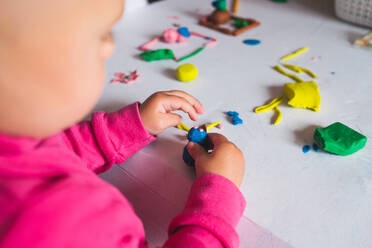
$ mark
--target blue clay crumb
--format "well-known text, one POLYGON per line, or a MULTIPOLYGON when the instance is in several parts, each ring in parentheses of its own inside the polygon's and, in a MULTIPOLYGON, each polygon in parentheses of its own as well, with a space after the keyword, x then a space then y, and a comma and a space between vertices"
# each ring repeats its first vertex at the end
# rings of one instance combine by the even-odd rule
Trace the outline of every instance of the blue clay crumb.
POLYGON ((232 117, 236 116, 240 116, 238 115, 240 114, 234 111, 229 111, 228 110, 227 115, 232 117))
POLYGON ((232 123, 233 121, 233 125, 238 125, 243 124, 243 121, 239 118, 235 118, 237 117, 233 118, 232 123))
POLYGON ((305 153, 305 154, 309 152, 311 149, 312 148, 308 145, 305 145, 302 149, 303 153, 305 153))
POLYGON ((258 45, 262 42, 260 40, 254 39, 246 39, 248 40, 244 40, 243 43, 247 45, 254 46, 258 45))
POLYGON ((333 72, 330 72, 331 75, 335 75, 337 73, 333 72))
POLYGON ((318 146, 316 143, 313 143, 312 147, 315 152, 318 152, 319 151, 319 147, 318 146))
POLYGON ((226 114, 231 117, 232 117, 232 124, 234 125, 238 125, 243 124, 243 120, 239 118, 239 113, 234 111, 228 111, 226 114))

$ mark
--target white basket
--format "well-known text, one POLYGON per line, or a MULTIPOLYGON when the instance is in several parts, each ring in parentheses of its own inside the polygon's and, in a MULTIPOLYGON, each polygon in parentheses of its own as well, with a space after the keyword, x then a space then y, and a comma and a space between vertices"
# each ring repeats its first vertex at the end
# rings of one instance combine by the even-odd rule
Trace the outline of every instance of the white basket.
POLYGON ((350 22, 370 27, 372 27, 372 0, 335 0, 335 5, 336 15, 340 18, 350 22))

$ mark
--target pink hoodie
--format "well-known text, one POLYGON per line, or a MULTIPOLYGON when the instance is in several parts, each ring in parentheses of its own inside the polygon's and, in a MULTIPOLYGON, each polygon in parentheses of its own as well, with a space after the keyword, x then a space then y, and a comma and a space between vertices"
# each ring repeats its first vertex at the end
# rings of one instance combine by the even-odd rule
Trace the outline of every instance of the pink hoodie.
MULTIPOLYGON (((108 169, 114 164, 120 164, 140 149, 155 139, 144 129, 138 110, 138 104, 133 104, 117 112, 108 114, 101 112, 93 114, 91 122, 83 122, 49 138, 40 140, 27 138, 18 138, 0 135, 0 248, 68 248, 72 247, 89 248, 147 247, 143 225, 130 204, 117 189, 97 177, 96 173, 102 172, 108 169)), ((181 214, 174 218, 169 227, 169 238, 163 247, 175 248, 222 247, 239 247, 239 240, 235 228, 245 208, 245 202, 239 190, 232 182, 221 176, 210 174, 197 178, 193 185, 185 208, 181 214)))

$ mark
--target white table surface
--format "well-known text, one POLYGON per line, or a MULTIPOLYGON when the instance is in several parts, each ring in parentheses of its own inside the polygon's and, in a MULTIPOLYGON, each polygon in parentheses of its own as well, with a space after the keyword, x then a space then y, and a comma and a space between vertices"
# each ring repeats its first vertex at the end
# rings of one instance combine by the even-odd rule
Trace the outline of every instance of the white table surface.
MULTIPOLYGON (((352 46, 354 38, 366 33, 368 29, 342 22, 333 16, 332 2, 320 0, 293 0, 286 4, 279 4, 266 0, 241 1, 238 16, 256 18, 262 25, 237 37, 228 36, 198 25, 198 18, 211 12, 210 1, 187 0, 167 0, 127 13, 116 27, 114 32, 117 45, 115 53, 107 63, 107 85, 95 110, 113 111, 135 101, 142 101, 156 91, 175 89, 184 90, 199 98, 207 111, 196 124, 187 119, 183 120, 189 126, 222 120, 223 130, 216 129, 237 144, 243 150, 246 160, 246 171, 241 189, 247 201, 247 207, 238 229, 241 239, 241 247, 250 247, 353 248, 372 247, 372 144, 370 139, 365 148, 354 155, 343 157, 312 151, 306 154, 302 153, 302 146, 313 143, 312 135, 316 127, 324 127, 337 121, 343 122, 372 139, 372 52, 352 46), (175 23, 188 27, 192 30, 219 39, 217 45, 186 61, 197 66, 200 74, 196 80, 187 84, 178 82, 173 76, 178 64, 170 60, 149 63, 139 59, 137 47, 160 34, 175 23), (317 74, 322 101, 320 112, 298 109, 282 106, 283 118, 278 126, 270 125, 273 113, 255 114, 252 110, 282 93, 283 84, 292 81, 272 70, 271 66, 278 64, 280 57, 304 46, 309 46, 311 51, 289 62, 310 69, 317 74), (108 83, 115 72, 126 72, 139 69, 140 79, 129 85, 108 83), (223 113, 229 110, 238 111, 245 125, 233 126, 223 113), (241 42, 249 37, 263 41, 260 46, 247 46, 241 42), (180 20, 173 20, 168 16, 179 16, 180 20), (314 61, 310 58, 318 56, 320 60, 314 61)), ((146 147, 123 164, 102 175, 104 179, 118 187, 134 206, 138 214, 143 219, 150 245, 160 245, 165 241, 167 225, 174 216, 181 211, 194 177, 193 170, 183 164, 182 151, 185 144, 184 132, 176 129, 169 129, 159 136, 158 140, 146 147)), ((201 41, 196 38, 177 46, 170 46, 181 55, 196 49, 201 41)))

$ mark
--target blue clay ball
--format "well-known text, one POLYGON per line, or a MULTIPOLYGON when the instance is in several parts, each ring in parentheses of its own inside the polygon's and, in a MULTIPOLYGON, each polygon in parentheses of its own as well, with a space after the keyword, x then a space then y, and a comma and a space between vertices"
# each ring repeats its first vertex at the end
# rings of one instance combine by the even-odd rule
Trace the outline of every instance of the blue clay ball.
POLYGON ((312 148, 308 145, 305 145, 302 149, 303 153, 308 153, 311 149, 312 148))
MULTIPOLYGON (((203 145, 207 137, 207 133, 203 128, 203 131, 198 130, 201 128, 191 128, 189 132, 187 137, 189 141, 197 143, 203 145)), ((195 162, 191 155, 189 153, 186 146, 184 148, 183 155, 183 159, 186 164, 193 167, 195 166, 195 162)))
POLYGON ((204 129, 202 132, 198 130, 200 129, 198 128, 193 128, 188 132, 188 136, 187 137, 189 141, 194 142, 200 144, 204 142, 207 137, 207 133, 204 129))

